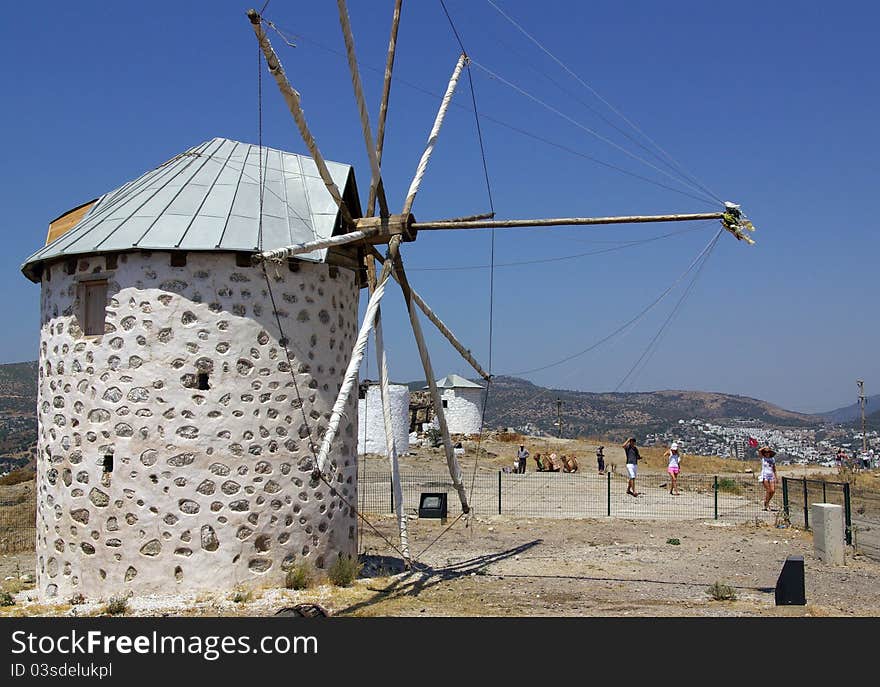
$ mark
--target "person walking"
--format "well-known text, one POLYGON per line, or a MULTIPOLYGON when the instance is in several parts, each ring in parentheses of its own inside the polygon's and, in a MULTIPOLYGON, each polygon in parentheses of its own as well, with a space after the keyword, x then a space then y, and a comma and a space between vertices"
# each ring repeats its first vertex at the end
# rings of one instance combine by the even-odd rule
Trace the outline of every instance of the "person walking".
POLYGON ((520 445, 517 454, 518 464, 518 468, 517 472, 523 475, 526 471, 527 458, 530 456, 529 452, 524 445, 520 445))
POLYGON ((599 446, 596 451, 597 462, 598 468, 598 472, 601 476, 605 473, 604 446, 599 446))
POLYGON ((765 493, 763 504, 763 510, 777 510, 774 508, 771 509, 769 505, 772 498, 775 493, 778 479, 777 476, 775 456, 776 452, 768 446, 764 446, 758 449, 759 456, 761 456, 761 469, 760 478, 764 486, 765 493))
POLYGON ((677 442, 673 442, 666 451, 665 456, 669 459, 667 471, 670 476, 670 486, 669 493, 672 495, 680 495, 677 484, 677 479, 680 472, 680 463, 681 457, 679 453, 679 448, 677 442))
POLYGON ((642 459, 637 448, 635 438, 631 436, 623 445, 626 456, 626 466, 629 479, 626 493, 636 498, 639 494, 635 489, 635 481, 637 474, 637 467, 638 461, 642 459))

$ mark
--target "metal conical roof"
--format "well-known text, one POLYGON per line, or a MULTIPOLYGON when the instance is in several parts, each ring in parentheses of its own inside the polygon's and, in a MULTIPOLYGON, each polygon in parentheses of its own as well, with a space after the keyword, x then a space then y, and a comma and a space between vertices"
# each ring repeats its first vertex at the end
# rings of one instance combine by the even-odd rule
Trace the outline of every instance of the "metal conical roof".
MULTIPOLYGON (((258 146, 216 137, 184 152, 134 180, 100 197, 73 227, 27 259, 20 269, 32 280, 38 280, 37 265, 45 261, 77 255, 129 250, 254 251, 258 246, 261 173, 263 182, 262 249, 269 250, 329 237, 339 225, 337 208, 310 157, 262 147, 263 165, 260 171, 258 146)), ((356 217, 360 215, 353 169, 348 165, 327 161, 328 170, 356 217)), ((327 248, 296 256, 301 259, 319 262, 326 260, 327 248)))
MULTIPOLYGON (((436 381, 437 388, 485 388, 478 384, 470 381, 456 374, 450 374, 436 381)), ((430 388, 426 386, 425 388, 430 388)))

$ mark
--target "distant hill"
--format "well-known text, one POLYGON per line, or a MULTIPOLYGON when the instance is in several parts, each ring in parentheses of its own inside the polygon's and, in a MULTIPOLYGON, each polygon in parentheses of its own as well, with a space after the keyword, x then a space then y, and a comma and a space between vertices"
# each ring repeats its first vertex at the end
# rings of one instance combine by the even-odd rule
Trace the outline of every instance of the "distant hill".
MULTIPOLYGON (((856 420, 860 422, 861 410, 858 403, 853 404, 824 413, 818 415, 829 422, 841 424, 850 422, 856 420)), ((880 394, 867 396, 865 409, 866 417, 880 410, 880 394)))
MULTIPOLYGON (((879 410, 869 414, 866 413, 865 422, 865 427, 868 432, 873 431, 880 431, 880 410, 879 410)), ((858 418, 853 420, 848 423, 852 427, 860 430, 861 426, 861 418, 859 413, 858 418)))
POLYGON ((36 409, 37 387, 37 361, 0 364, 0 413, 34 413, 36 409))
MULTIPOLYGON (((562 400, 561 415, 564 436, 641 434, 665 430, 680 419, 700 418, 706 420, 752 419, 758 422, 778 426, 815 426, 822 421, 815 416, 793 412, 754 398, 711 392, 673 390, 637 393, 598 393, 543 388, 520 378, 501 376, 493 379, 486 414, 487 428, 530 427, 549 434, 556 434, 557 399, 562 400)), ((411 390, 422 389, 424 381, 408 383, 411 390)))
POLYGON ((28 463, 35 455, 37 435, 36 409, 37 405, 37 362, 24 362, 21 363, 0 364, 0 474, 28 463))

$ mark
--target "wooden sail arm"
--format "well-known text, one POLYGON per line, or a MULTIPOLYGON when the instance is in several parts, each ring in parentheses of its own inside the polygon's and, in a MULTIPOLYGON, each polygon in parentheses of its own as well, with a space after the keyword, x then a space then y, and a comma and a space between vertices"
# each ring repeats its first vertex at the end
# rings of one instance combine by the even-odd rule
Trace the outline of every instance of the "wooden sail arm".
MULTIPOLYGON (((354 345, 350 359, 324 434, 313 470, 315 477, 319 477, 325 473, 331 447, 337 433, 341 419, 345 412, 348 399, 353 387, 357 384, 359 368, 364 356, 368 337, 370 332, 373 327, 381 299, 383 297, 392 266, 392 260, 387 259, 374 291, 369 299, 363 321, 354 345)), ((399 238, 392 240, 389 244, 389 256, 391 250, 396 248, 399 243, 399 238)))
POLYGON ((255 263, 272 260, 281 261, 287 258, 325 248, 336 247, 369 239, 379 234, 381 227, 375 226, 365 228, 328 238, 261 252, 254 255, 252 259, 255 263))
MULTIPOLYGON (((396 51, 396 47, 402 0, 396 0, 392 18, 392 22, 383 83, 383 90, 379 113, 376 138, 376 151, 379 163, 381 164, 384 143, 385 129, 390 94, 392 75, 396 51)), ((371 188, 369 194, 367 216, 373 216, 375 209, 376 196, 379 191, 384 192, 382 180, 380 179, 377 189, 371 188)))
POLYGON ((496 220, 490 215, 485 215, 452 219, 417 221, 412 214, 392 215, 388 218, 362 218, 355 221, 359 230, 371 230, 378 227, 378 232, 368 240, 373 244, 385 243, 394 235, 403 235, 403 241, 415 240, 418 231, 480 229, 498 229, 567 226, 578 226, 716 220, 720 220, 723 227, 739 240, 754 243, 747 233, 754 231, 754 225, 739 211, 739 207, 729 203, 723 212, 680 214, 613 216, 599 217, 568 217, 496 220))
POLYGON ((302 137, 317 167, 320 176, 331 196, 339 209, 343 223, 348 227, 353 226, 354 221, 348 208, 326 165, 325 161, 306 122, 304 113, 301 106, 299 93, 294 89, 287 78, 279 59, 272 46, 262 26, 262 18, 256 10, 250 9, 247 14, 267 62, 268 67, 275 80, 296 123, 302 137))
POLYGON ((454 488, 457 491, 463 514, 471 512, 463 482, 461 469, 454 452, 442 403, 428 352, 419 321, 414 302, 399 251, 400 240, 392 240, 389 244, 388 256, 383 267, 383 275, 391 264, 397 273, 398 281, 406 303, 412 329, 430 391, 435 413, 443 441, 447 464, 454 488))
POLYGON ((435 147, 444 118, 454 93, 462 70, 466 62, 466 57, 463 53, 459 58, 454 69, 437 114, 425 148, 408 191, 401 214, 405 216, 409 215, 423 178, 429 161, 435 147))
MULTIPOLYGON (((482 378, 488 381, 490 380, 490 374, 483 369, 470 352, 455 336, 419 295, 414 290, 410 288, 410 293, 414 302, 419 308, 438 329, 450 343, 482 378)), ((385 261, 377 249, 371 246, 370 253, 367 257, 372 258, 381 263, 385 261)), ((399 282, 399 277, 396 271, 392 271, 392 277, 399 282)))
POLYGON ((345 0, 337 0, 338 11, 346 49, 354 93, 359 113, 363 135, 371 168, 370 198, 377 197, 379 203, 381 216, 389 216, 389 212, 383 188, 381 184, 381 173, 377 147, 373 137, 360 76, 347 6, 345 0))
POLYGON ((722 219, 726 213, 720 212, 708 213, 684 214, 589 217, 540 218, 532 219, 490 220, 440 220, 421 222, 413 222, 409 228, 416 231, 427 230, 480 229, 487 228, 491 229, 529 227, 568 226, 615 224, 661 222, 671 222, 722 219))

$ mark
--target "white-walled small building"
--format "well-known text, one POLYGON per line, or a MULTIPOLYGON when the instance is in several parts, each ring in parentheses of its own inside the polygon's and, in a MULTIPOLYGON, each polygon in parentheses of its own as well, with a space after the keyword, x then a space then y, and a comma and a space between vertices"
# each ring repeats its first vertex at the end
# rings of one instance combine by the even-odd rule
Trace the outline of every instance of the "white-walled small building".
MULTIPOLYGON (((358 454, 370 453, 387 456, 387 447, 380 384, 367 380, 360 385, 358 405, 358 454)), ((409 449, 409 412, 410 394, 407 386, 398 384, 389 384, 389 397, 392 420, 393 437, 397 454, 405 454, 409 449)))
MULTIPOLYGON (((481 430, 481 418, 484 387, 455 374, 450 374, 436 381, 450 434, 477 435, 481 430)), ((436 413, 432 425, 439 426, 436 413)))

